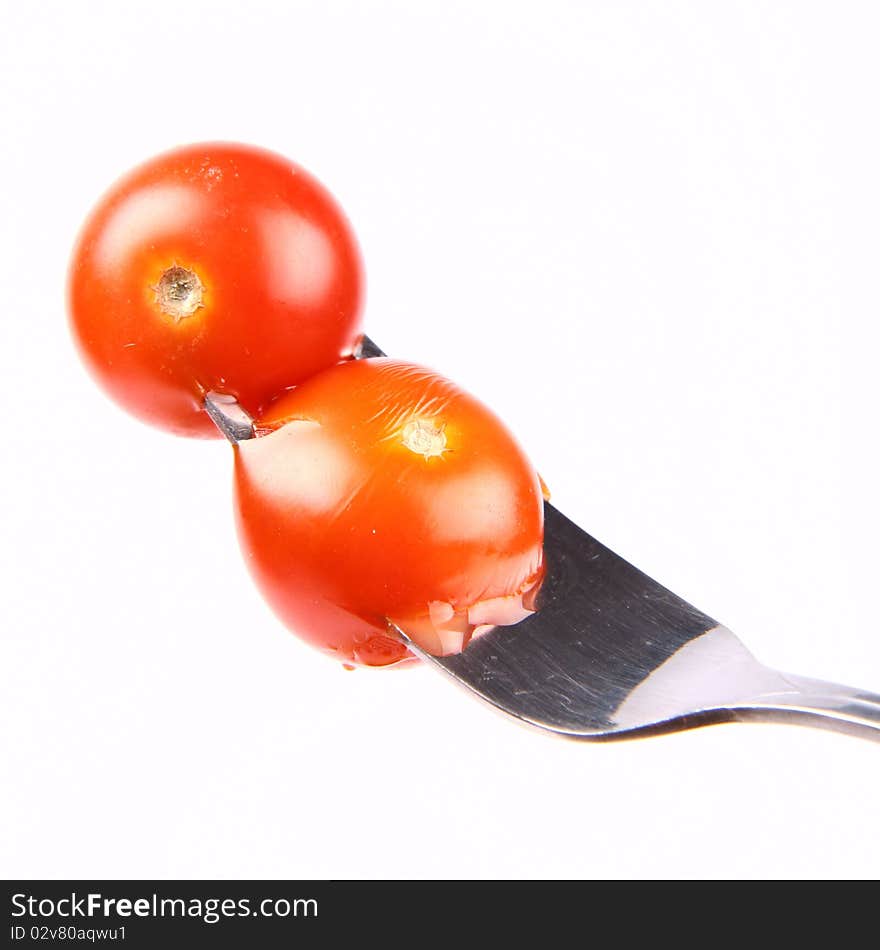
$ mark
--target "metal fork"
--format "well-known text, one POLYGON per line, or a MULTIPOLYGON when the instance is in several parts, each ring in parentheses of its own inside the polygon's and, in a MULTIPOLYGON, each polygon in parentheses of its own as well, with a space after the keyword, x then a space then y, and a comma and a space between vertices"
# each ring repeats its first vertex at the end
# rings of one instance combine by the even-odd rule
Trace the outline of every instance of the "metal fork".
MULTIPOLYGON (((545 507, 545 577, 534 614, 512 627, 498 627, 472 642, 462 654, 445 657, 427 655, 400 630, 415 654, 496 708, 524 722, 568 737, 603 740, 655 734, 728 721, 768 721, 811 725, 880 740, 880 694, 775 671, 759 663, 734 634, 599 543, 548 503, 545 507)), ((253 436, 250 417, 230 397, 208 392, 204 406, 221 431, 233 443, 253 436)), ((356 356, 366 358, 385 355, 366 336, 356 356)))

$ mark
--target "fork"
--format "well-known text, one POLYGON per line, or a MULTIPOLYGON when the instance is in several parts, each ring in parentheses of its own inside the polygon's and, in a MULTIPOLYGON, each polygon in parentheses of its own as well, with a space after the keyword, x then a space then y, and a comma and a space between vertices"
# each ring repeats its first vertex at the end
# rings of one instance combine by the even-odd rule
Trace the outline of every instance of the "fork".
MULTIPOLYGON (((413 654, 493 706, 527 724, 573 738, 606 740, 664 733, 715 723, 735 721, 785 722, 821 727, 880 741, 880 694, 777 671, 760 664, 732 632, 656 582, 586 533, 553 506, 545 502, 545 576, 534 614, 513 626, 497 627, 472 642, 461 654, 440 657, 425 653, 398 627, 413 654)), ((233 443, 253 437, 252 420, 231 396, 207 392, 204 407, 222 433, 233 443)), ((370 358, 385 354, 365 336, 355 357, 370 358)))

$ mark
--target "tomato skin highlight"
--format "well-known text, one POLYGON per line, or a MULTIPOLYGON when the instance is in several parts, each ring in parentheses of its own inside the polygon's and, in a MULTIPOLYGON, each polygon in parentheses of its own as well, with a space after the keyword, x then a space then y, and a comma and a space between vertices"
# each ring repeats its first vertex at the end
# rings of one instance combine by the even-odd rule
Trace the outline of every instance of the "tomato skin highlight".
POLYGON ((388 645, 387 620, 393 621, 430 653, 458 652, 476 627, 520 619, 510 608, 538 585, 542 568, 543 500, 539 477, 511 433, 487 407, 443 377, 397 359, 370 359, 339 364, 282 396, 257 421, 258 437, 238 444, 235 450, 236 515, 242 548, 259 587, 283 621, 305 639, 347 663, 382 666, 408 656, 402 643, 397 652, 388 645))
POLYGON ((306 171, 275 153, 225 142, 186 146, 154 158, 127 174, 102 198, 83 227, 74 250, 67 286, 71 328, 87 366, 112 398, 141 419, 183 435, 217 437, 218 432, 202 408, 203 394, 210 390, 231 394, 254 415, 278 393, 350 355, 359 340, 364 288, 363 266, 356 239, 341 209, 326 189, 306 171), (176 274, 195 275, 186 295, 176 274), (185 307, 173 303, 182 296, 185 307))

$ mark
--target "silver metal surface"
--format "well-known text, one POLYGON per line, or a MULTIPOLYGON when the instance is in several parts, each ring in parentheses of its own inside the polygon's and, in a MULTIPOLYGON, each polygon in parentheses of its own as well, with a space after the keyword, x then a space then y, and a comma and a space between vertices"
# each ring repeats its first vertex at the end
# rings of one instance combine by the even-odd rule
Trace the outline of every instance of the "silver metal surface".
POLYGON ((207 392, 204 398, 205 409, 211 419, 220 431, 230 442, 235 443, 254 437, 253 420, 238 403, 236 399, 230 395, 213 392, 207 392))
POLYGON ((367 335, 363 335, 354 353, 356 359, 361 359, 387 356, 367 335))
MULTIPOLYGON (((514 626, 498 627, 472 642, 462 654, 440 658, 425 654, 400 631, 420 658, 493 706, 525 723, 574 738, 609 739, 654 734, 718 722, 741 721, 787 722, 823 727, 880 741, 880 694, 778 672, 761 665, 731 631, 666 589, 587 534, 550 504, 545 505, 545 551, 546 572, 535 614, 514 626)), ((233 443, 254 436, 252 421, 231 397, 210 392, 205 399, 206 410, 224 435, 233 443)), ((368 358, 385 355, 368 337, 364 337, 354 356, 368 358)))

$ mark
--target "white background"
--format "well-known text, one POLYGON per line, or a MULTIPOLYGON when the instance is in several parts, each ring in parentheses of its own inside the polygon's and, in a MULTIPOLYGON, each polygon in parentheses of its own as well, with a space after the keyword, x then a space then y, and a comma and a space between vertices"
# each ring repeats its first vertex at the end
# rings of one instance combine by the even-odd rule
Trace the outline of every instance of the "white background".
POLYGON ((347 673, 285 632, 257 596, 236 549, 229 498, 231 458, 225 443, 179 440, 135 423, 104 399, 82 370, 64 324, 64 272, 76 229, 101 190, 131 165, 174 144, 216 138, 248 141, 284 152, 316 173, 343 202, 362 241, 369 275, 367 329, 389 352, 431 364, 478 393, 515 427, 565 511, 603 541, 738 632, 763 661, 793 671, 880 689, 877 425, 880 15, 872 2, 223 3, 5 4, 0 42, 0 236, 2 445, 1 873, 5 876, 327 877, 876 876, 880 746, 841 735, 783 726, 731 725, 621 744, 579 745, 529 731, 487 711, 428 670, 347 673))

